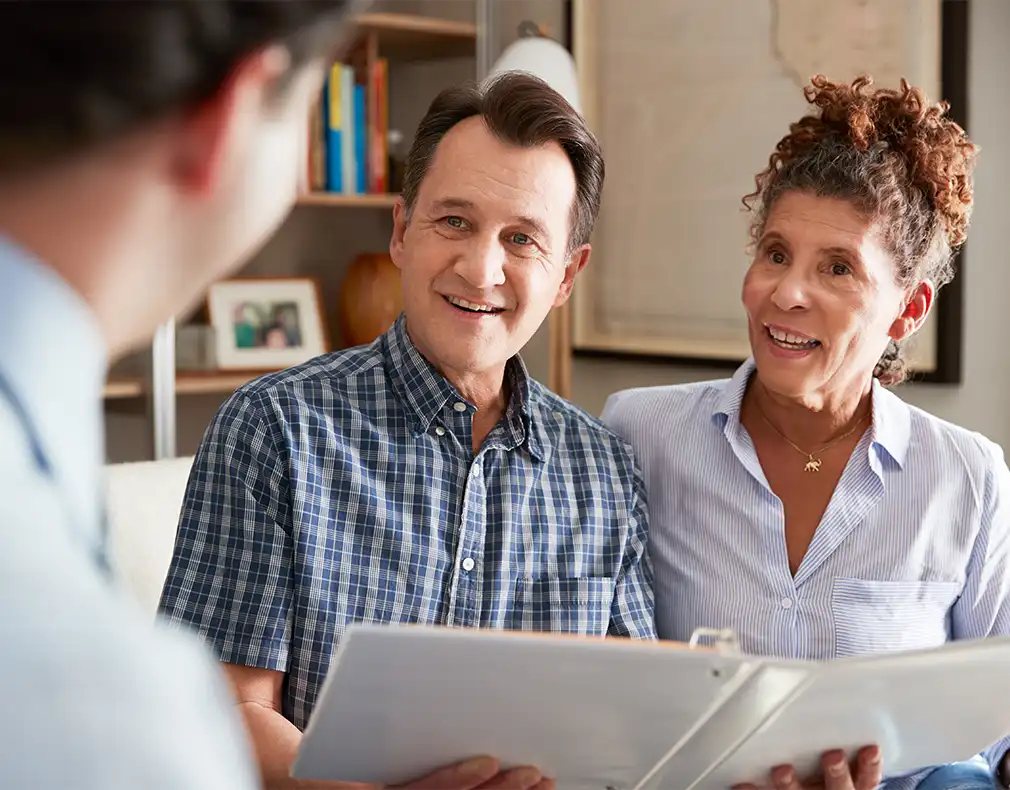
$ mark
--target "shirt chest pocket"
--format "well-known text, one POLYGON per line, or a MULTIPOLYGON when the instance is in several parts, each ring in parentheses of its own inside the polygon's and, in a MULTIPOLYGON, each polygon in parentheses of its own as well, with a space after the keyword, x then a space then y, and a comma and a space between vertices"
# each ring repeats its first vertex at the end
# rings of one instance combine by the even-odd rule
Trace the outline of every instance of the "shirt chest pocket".
POLYGON ((513 610, 510 618, 510 627, 515 630, 548 631, 602 636, 607 634, 615 585, 614 579, 607 577, 551 577, 536 579, 519 578, 515 584, 515 596, 513 610))
POLYGON ((847 656, 890 651, 919 649, 940 645, 949 640, 949 610, 962 588, 958 582, 882 581, 840 578, 834 581, 831 604, 835 635, 835 656, 847 656))

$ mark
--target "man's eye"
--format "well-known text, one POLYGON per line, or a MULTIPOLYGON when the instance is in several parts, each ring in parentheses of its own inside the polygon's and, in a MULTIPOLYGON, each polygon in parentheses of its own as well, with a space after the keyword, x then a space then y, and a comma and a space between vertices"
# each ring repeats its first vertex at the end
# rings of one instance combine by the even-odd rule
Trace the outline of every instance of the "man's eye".
POLYGON ((515 233, 511 235, 511 239, 513 243, 522 246, 528 245, 531 241, 530 237, 523 233, 515 233))
POLYGON ((451 227, 457 229, 463 229, 465 226, 465 221, 463 218, 456 216, 449 216, 444 219, 444 222, 451 227))

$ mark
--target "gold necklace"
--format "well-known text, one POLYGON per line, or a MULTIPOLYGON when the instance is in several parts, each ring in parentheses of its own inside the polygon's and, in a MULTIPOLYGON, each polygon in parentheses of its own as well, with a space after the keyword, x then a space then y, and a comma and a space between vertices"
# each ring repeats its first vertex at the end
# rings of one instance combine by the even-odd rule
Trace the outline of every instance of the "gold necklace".
MULTIPOLYGON (((815 454, 803 450, 792 441, 768 419, 759 403, 755 399, 755 404, 766 423, 784 440, 798 452, 807 457, 803 472, 819 472, 822 465, 821 457, 815 457, 815 454)), ((817 456, 821 456, 825 452, 852 434, 868 417, 868 413, 855 422, 850 429, 836 438, 816 452, 817 456)))

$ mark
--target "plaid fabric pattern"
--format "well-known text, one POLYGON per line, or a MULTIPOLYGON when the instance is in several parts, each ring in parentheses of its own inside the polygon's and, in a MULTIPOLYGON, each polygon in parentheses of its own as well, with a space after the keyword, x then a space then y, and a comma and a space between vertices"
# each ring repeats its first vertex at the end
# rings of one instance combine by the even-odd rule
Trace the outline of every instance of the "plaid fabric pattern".
POLYGON ((216 415, 195 458, 161 606, 166 618, 199 631, 223 661, 287 672, 283 713, 300 728, 305 727, 340 637, 350 622, 403 622, 655 638, 651 568, 646 552, 647 508, 643 483, 627 445, 599 423, 530 379, 519 357, 506 368, 511 395, 507 413, 474 454, 470 422, 475 411, 410 343, 403 316, 372 345, 323 356, 290 370, 260 378, 235 392, 216 415))

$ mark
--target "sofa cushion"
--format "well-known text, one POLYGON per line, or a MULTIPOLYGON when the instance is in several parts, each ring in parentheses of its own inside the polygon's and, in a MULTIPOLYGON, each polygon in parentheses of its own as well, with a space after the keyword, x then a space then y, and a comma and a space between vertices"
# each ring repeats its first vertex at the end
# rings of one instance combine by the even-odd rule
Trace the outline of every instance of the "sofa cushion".
POLYGON ((145 610, 154 616, 172 555, 180 512, 193 458, 189 456, 165 460, 112 464, 105 466, 111 561, 122 583, 145 610))

